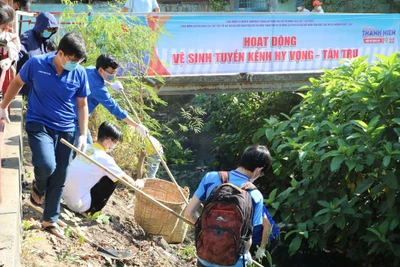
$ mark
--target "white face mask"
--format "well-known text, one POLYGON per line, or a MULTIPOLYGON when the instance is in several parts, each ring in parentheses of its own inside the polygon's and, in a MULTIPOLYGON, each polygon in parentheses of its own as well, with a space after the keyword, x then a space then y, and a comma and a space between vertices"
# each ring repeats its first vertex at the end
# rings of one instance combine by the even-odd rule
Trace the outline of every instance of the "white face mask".
POLYGON ((113 143, 111 147, 108 148, 106 152, 108 153, 112 152, 115 148, 117 144, 115 143, 113 143))
POLYGON ((297 10, 300 11, 302 10, 302 7, 299 6, 298 8, 297 6, 297 10))

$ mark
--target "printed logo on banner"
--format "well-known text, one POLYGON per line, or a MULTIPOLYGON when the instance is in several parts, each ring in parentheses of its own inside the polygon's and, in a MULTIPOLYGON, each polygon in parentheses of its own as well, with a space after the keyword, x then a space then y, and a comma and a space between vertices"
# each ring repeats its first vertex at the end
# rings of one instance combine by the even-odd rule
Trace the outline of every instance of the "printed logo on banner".
POLYGON ((373 27, 363 27, 362 33, 364 42, 366 44, 376 44, 393 43, 395 42, 396 30, 391 29, 385 30, 377 29, 373 27))

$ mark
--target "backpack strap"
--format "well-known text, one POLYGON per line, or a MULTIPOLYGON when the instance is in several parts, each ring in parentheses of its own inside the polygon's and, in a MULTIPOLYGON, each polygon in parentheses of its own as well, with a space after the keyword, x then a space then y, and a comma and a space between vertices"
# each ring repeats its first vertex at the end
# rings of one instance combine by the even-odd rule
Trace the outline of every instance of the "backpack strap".
POLYGON ((219 173, 222 183, 225 184, 223 183, 228 183, 229 181, 229 172, 225 171, 220 171, 219 173))
POLYGON ((222 184, 227 184, 229 183, 229 185, 237 190, 237 191, 241 192, 244 190, 235 185, 230 183, 229 182, 229 172, 225 171, 220 171, 219 173, 221 181, 222 181, 222 184))

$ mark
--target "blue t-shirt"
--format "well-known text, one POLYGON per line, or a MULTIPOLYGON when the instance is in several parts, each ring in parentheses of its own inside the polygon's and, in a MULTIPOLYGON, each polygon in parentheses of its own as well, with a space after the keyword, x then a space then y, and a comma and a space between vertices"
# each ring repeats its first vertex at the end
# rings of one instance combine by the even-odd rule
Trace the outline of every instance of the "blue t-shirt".
MULTIPOLYGON (((271 225, 272 229, 269 238, 270 241, 277 239, 277 238, 279 235, 279 229, 272 217, 265 206, 263 206, 263 216, 266 215, 271 225)), ((263 225, 258 225, 253 228, 252 237, 252 245, 260 245, 262 240, 263 225)))
MULTIPOLYGON (((222 182, 218 172, 208 172, 203 178, 197 189, 194 194, 202 201, 206 200, 214 188, 222 184, 222 182)), ((256 189, 249 191, 249 193, 253 202, 253 213, 252 226, 262 225, 263 203, 263 197, 260 191, 256 189)), ((249 182, 249 177, 235 170, 229 172, 229 182, 239 187, 242 187, 244 183, 249 182)), ((216 265, 203 260, 199 258, 198 259, 203 265, 211 267, 220 267, 220 265, 216 265)), ((242 255, 236 264, 231 267, 238 267, 243 266, 243 260, 242 255)))
POLYGON ((105 85, 105 82, 95 67, 91 66, 86 68, 86 71, 88 78, 91 93, 88 97, 89 114, 91 114, 98 105, 98 104, 102 104, 109 112, 119 119, 123 119, 127 117, 127 112, 121 109, 118 104, 111 96, 105 85))
POLYGON ((32 86, 29 94, 28 109, 26 117, 26 122, 38 122, 52 129, 63 132, 70 132, 75 131, 75 119, 76 97, 85 97, 90 94, 89 86, 86 73, 83 67, 79 65, 76 70, 72 71, 64 70, 59 76, 53 62, 56 52, 43 55, 33 57, 27 61, 21 69, 19 74, 23 82, 32 86))

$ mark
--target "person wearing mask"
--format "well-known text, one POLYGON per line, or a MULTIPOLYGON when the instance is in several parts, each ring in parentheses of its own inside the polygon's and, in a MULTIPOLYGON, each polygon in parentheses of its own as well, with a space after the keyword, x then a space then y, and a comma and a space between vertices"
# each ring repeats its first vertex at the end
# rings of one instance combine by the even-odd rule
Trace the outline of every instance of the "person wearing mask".
POLYGON ((30 11, 31 2, 28 0, 15 0, 17 1, 13 1, 13 5, 12 6, 15 11, 30 11))
POLYGON ((122 12, 142 13, 159 12, 160 12, 159 4, 158 4, 157 0, 127 0, 126 4, 125 5, 122 10, 122 12))
POLYGON ((34 174, 35 178, 32 184, 30 199, 33 204, 38 205, 44 204, 44 210, 42 220, 42 229, 61 238, 65 238, 64 234, 59 228, 57 224, 60 213, 60 204, 67 173, 67 167, 71 158, 71 149, 60 142, 62 138, 71 143, 74 142, 76 110, 78 114, 80 128, 83 130, 79 139, 78 149, 85 152, 86 146, 86 132, 88 121, 87 97, 90 93, 86 71, 79 63, 85 59, 86 55, 85 45, 82 36, 76 33, 67 33, 60 41, 57 52, 50 53, 30 58, 24 65, 8 87, 0 106, 0 119, 4 119, 9 123, 8 110, 9 105, 25 83, 32 85, 28 103, 25 129, 27 133, 29 145, 32 153, 32 163, 34 167, 34 174))
MULTIPOLYGON (((254 182, 258 177, 263 176, 261 171, 265 171, 270 168, 272 160, 270 153, 266 147, 261 145, 254 145, 247 148, 241 156, 239 167, 229 172, 229 176, 228 182, 242 189, 244 185, 249 182, 254 182)), ((196 223, 199 217, 197 210, 200 206, 202 202, 207 200, 214 188, 218 187, 223 183, 219 173, 220 172, 208 172, 202 179, 198 187, 183 213, 187 219, 194 224, 196 223)), ((258 189, 247 190, 251 197, 253 207, 252 222, 252 226, 262 225, 263 221, 263 197, 261 193, 258 189)), ((244 266, 243 259, 247 264, 251 264, 252 260, 249 251, 251 244, 251 238, 243 254, 234 266, 239 267, 244 266)), ((206 261, 198 257, 197 267, 202 267, 204 266, 209 267, 220 266, 206 261)))
MULTIPOLYGON (((48 12, 40 13, 36 19, 35 26, 31 29, 23 33, 20 38, 22 47, 19 53, 19 59, 17 63, 17 73, 21 70, 22 66, 32 57, 37 55, 41 55, 49 52, 47 49, 47 45, 50 41, 51 36, 55 34, 59 27, 56 19, 53 15, 48 12)), ((27 96, 31 85, 25 84, 20 93, 27 96)))
POLYGON ((313 7, 314 7, 312 11, 310 12, 315 13, 324 13, 324 11, 321 6, 324 3, 317 0, 316 0, 314 1, 313 2, 313 7))
MULTIPOLYGON (((75 212, 82 212, 94 214, 99 211, 104 207, 114 191, 117 185, 118 179, 112 177, 104 170, 82 156, 78 154, 69 166, 63 197, 68 208, 75 212)), ((140 188, 144 186, 142 179, 135 181, 122 171, 115 161, 108 153, 112 151, 121 140, 122 142, 123 134, 113 123, 103 122, 98 129, 97 141, 87 147, 86 155, 110 170, 119 177, 123 177, 133 185, 140 188)))
POLYGON ((13 24, 12 24, 15 18, 15 12, 12 7, 7 4, 0 2, 0 48, 2 48, 2 52, 8 56, 0 61, 0 67, 3 71, 8 70, 15 61, 18 60, 18 53, 21 48, 20 41, 18 37, 15 33, 11 33, 13 24))
MULTIPOLYGON (((143 125, 137 123, 129 116, 125 110, 121 109, 117 102, 112 97, 106 87, 107 86, 111 87, 115 91, 119 93, 124 89, 122 84, 118 81, 111 83, 115 78, 119 65, 114 56, 107 54, 101 54, 96 61, 96 67, 92 66, 87 67, 86 71, 88 78, 91 93, 88 97, 88 102, 89 116, 99 104, 103 105, 106 109, 118 119, 122 120, 137 130, 140 135, 147 138, 148 129, 143 125)), ((93 141, 90 132, 87 129, 87 142, 92 145, 93 141)), ((76 138, 80 137, 80 125, 77 123, 76 133, 77 131, 76 138)), ((75 145, 79 142, 77 138, 74 143, 75 145)))
POLYGON ((311 12, 307 9, 306 9, 303 1, 297 1, 296 5, 297 13, 307 12, 311 12))

